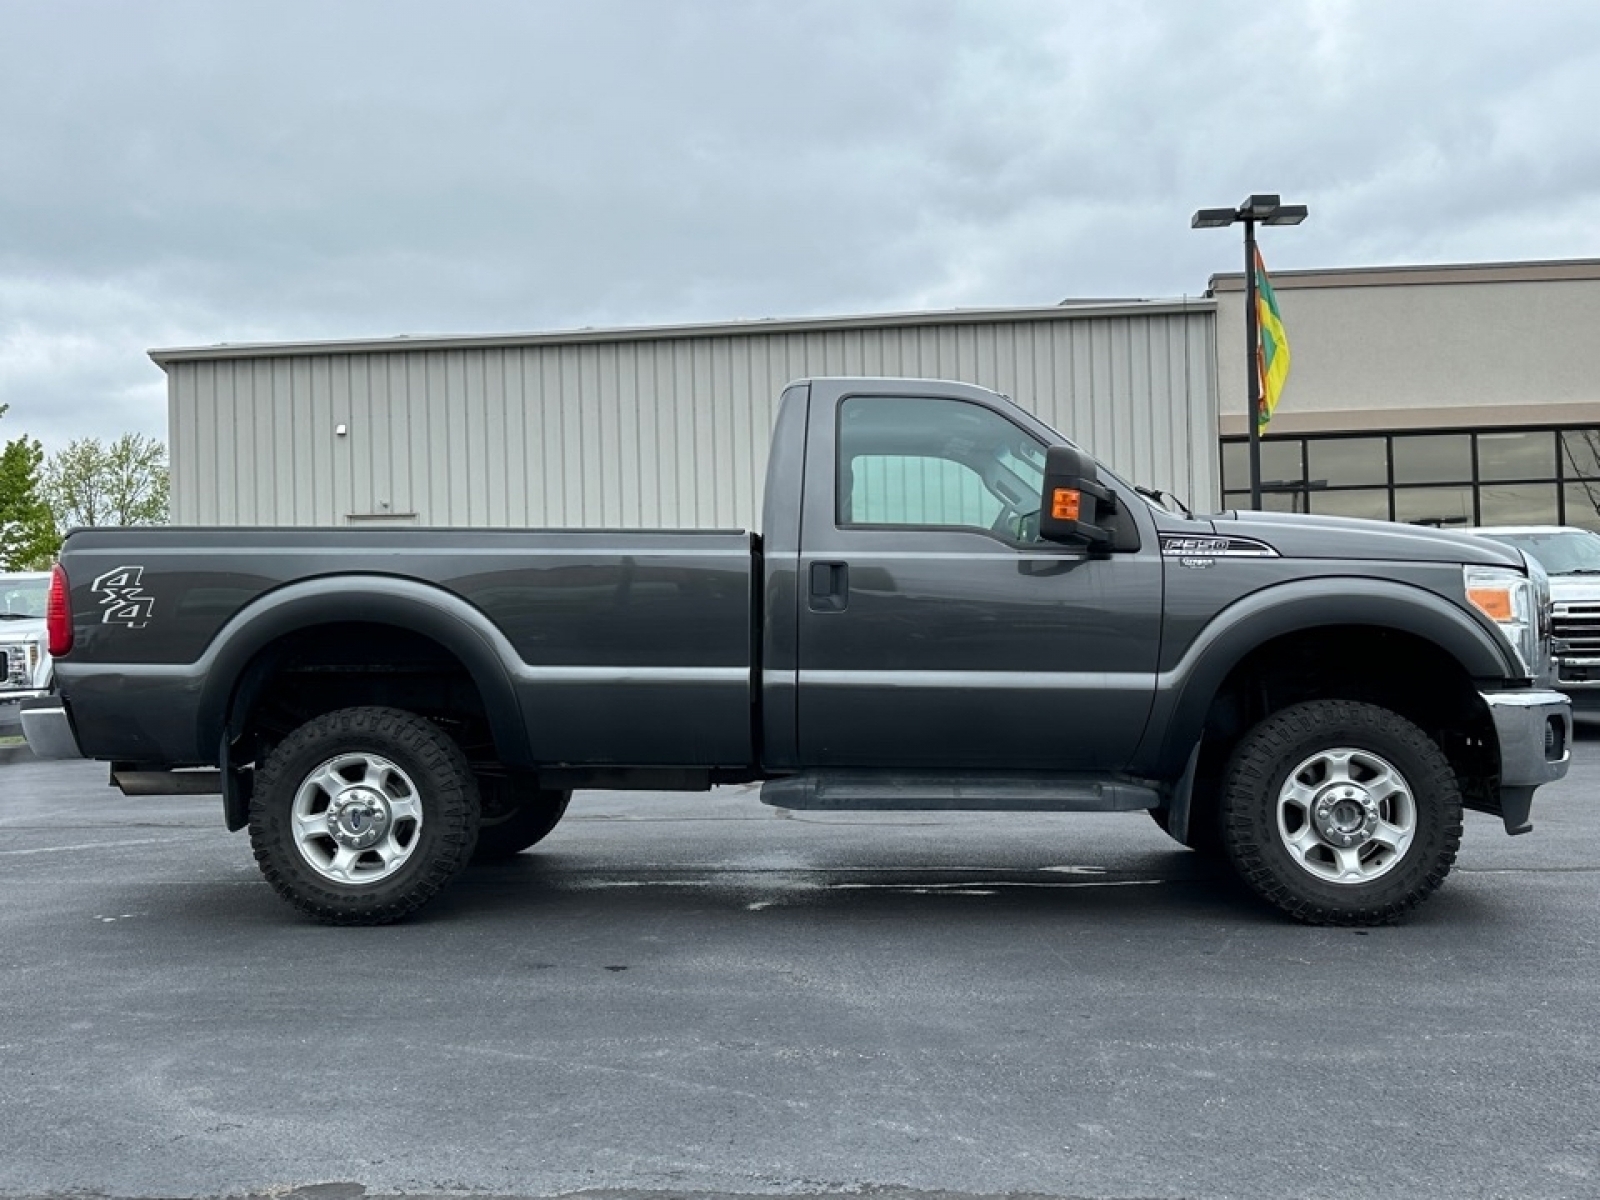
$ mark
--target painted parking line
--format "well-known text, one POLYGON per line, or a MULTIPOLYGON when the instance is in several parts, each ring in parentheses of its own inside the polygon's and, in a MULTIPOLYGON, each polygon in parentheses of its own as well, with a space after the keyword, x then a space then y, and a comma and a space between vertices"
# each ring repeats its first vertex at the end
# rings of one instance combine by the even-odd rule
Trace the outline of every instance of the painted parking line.
POLYGON ((0 849, 0 857, 15 857, 94 850, 103 850, 142 846, 168 844, 174 839, 168 837, 164 838, 136 839, 113 842, 91 843, 21 849, 0 849))

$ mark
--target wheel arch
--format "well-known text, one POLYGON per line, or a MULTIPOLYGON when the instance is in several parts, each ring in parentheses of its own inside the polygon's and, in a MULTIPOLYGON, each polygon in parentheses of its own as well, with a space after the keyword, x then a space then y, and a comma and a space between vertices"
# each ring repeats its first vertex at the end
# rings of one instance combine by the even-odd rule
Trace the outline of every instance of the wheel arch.
POLYGON ((1156 703, 1138 759, 1149 763, 1156 777, 1175 778, 1181 774, 1230 678, 1293 637, 1314 638, 1335 631, 1360 630, 1365 635, 1396 637, 1413 646, 1425 646, 1455 665, 1466 680, 1511 679, 1518 671, 1494 635, 1468 613, 1437 594, 1413 585, 1374 579, 1323 579, 1295 581, 1253 593, 1218 615, 1194 641, 1177 664, 1159 675, 1156 703))
POLYGON ((204 657, 198 706, 200 745, 224 745, 252 685, 252 669, 287 639, 323 627, 346 625, 386 627, 426 638, 456 660, 478 691, 497 753, 508 763, 526 764, 530 757, 530 747, 510 668, 516 654, 505 637, 482 612, 460 597, 434 585, 382 575, 340 575, 302 581, 268 593, 237 613, 214 638, 204 657))

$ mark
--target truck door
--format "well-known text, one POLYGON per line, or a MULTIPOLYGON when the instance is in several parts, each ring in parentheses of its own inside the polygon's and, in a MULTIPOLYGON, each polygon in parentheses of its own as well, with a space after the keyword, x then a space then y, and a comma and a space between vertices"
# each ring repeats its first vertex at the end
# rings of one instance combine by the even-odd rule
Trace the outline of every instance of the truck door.
POLYGON ((1141 501, 1120 500, 1142 525, 1139 549, 1095 556, 1037 539, 1037 515, 1047 432, 987 391, 913 381, 874 381, 852 395, 846 382, 812 382, 799 555, 797 734, 801 765, 971 769, 1108 770, 1126 765, 1142 733, 1154 695, 1162 604, 1160 548, 1141 501))

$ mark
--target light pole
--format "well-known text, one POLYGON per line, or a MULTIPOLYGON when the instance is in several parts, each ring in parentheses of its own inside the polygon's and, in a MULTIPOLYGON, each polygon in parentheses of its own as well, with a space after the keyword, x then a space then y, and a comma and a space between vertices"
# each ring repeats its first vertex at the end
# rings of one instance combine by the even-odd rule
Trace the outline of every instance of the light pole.
POLYGON ((1238 209, 1200 209, 1193 214, 1191 228, 1219 228, 1242 222, 1244 230, 1246 297, 1249 459, 1251 508, 1261 510, 1260 418, 1261 400, 1261 381, 1258 367, 1259 337, 1257 302, 1255 227, 1258 223, 1268 225, 1298 225, 1306 219, 1309 210, 1303 205, 1283 205, 1278 194, 1252 194, 1238 209))

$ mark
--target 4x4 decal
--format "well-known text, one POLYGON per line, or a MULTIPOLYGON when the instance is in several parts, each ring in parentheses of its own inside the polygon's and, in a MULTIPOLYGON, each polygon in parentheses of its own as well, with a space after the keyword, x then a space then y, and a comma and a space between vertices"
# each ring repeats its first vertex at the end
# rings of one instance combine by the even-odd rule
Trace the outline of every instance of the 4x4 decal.
POLYGON ((103 609, 102 624, 121 624, 135 629, 144 627, 153 617, 153 598, 145 594, 141 584, 143 567, 139 566, 123 566, 104 574, 93 581, 92 590, 101 597, 100 603, 103 609))

